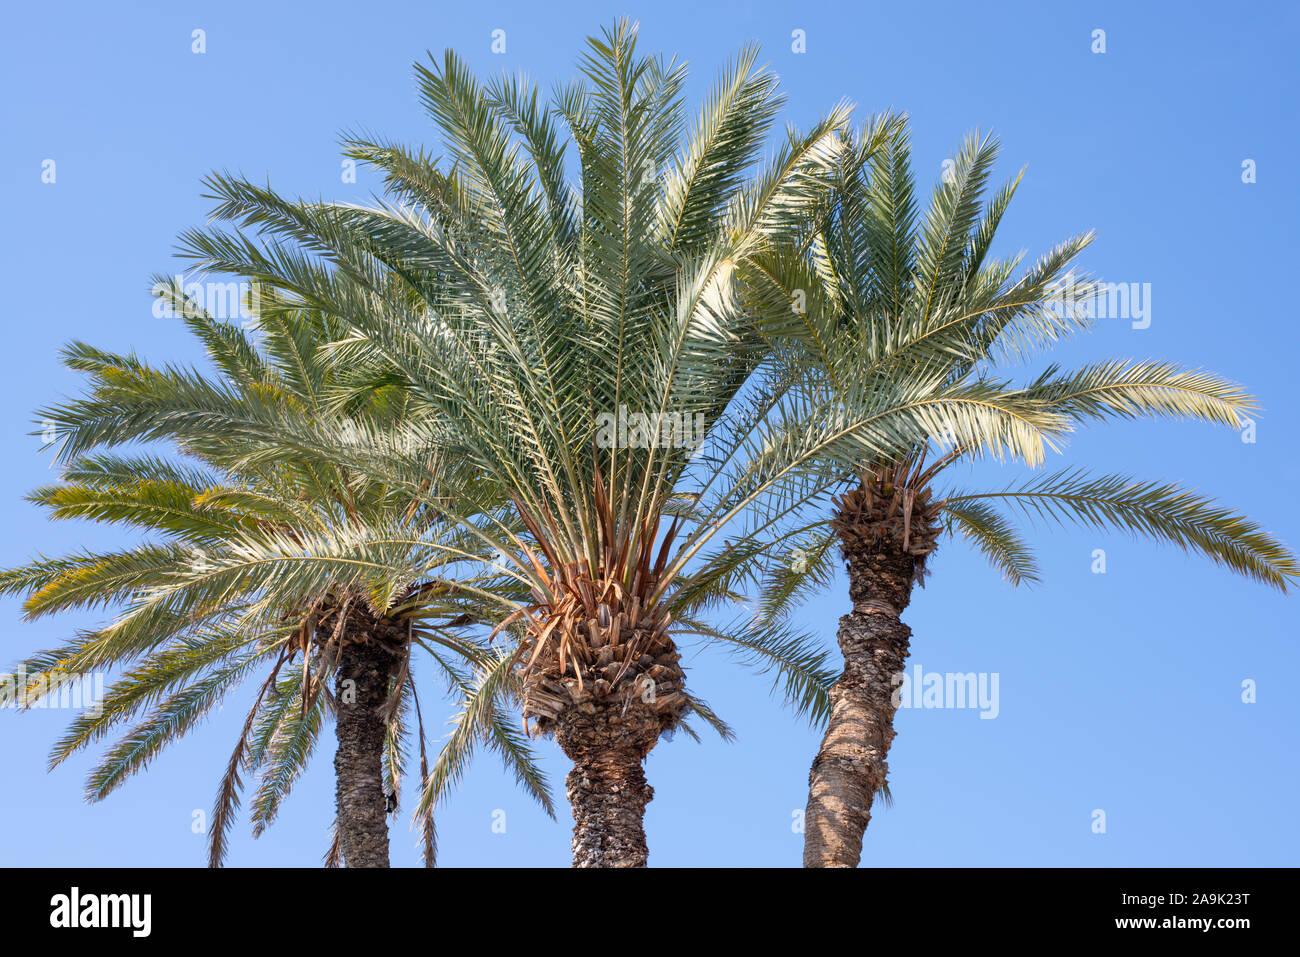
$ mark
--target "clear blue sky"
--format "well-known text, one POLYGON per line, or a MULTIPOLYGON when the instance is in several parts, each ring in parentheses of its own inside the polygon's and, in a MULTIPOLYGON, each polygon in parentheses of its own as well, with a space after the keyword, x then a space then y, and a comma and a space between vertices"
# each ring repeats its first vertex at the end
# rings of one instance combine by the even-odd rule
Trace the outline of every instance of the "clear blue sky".
MULTIPOLYGON (((0 381, 2 564, 123 540, 114 530, 50 523, 21 496, 54 476, 32 430, 34 409, 77 388, 55 355, 73 337, 162 360, 198 358, 176 323, 152 318, 147 277, 171 269, 173 236, 207 217, 199 177, 225 167, 303 194, 362 200, 379 184, 363 169, 355 185, 340 183, 339 131, 358 128, 437 147, 415 97, 412 61, 454 46, 480 74, 524 68, 547 85, 570 76, 583 37, 625 13, 642 22, 641 44, 689 60, 695 97, 742 42, 758 39, 789 97, 788 119, 802 125, 842 96, 866 112, 892 107, 911 113, 918 173, 930 181, 967 130, 993 128, 1003 141, 1003 175, 1029 170, 1000 232, 1004 249, 1036 252, 1078 230, 1099 231, 1083 264, 1108 280, 1151 284, 1151 325, 1143 330, 1115 318, 1059 353, 1060 360, 1155 356, 1208 367, 1248 385, 1264 403, 1253 445, 1228 430, 1153 422, 1118 424, 1078 435, 1064 462, 1183 481, 1253 515, 1292 545, 1300 545, 1297 325, 1291 283, 1298 249, 1296 7, 1286 4, 798 3, 370 3, 11 4, 0 28, 3 136, 5 345, 12 364, 0 381), (206 30, 206 54, 191 53, 192 30, 206 30), (491 32, 506 30, 506 54, 491 53, 491 32), (42 160, 56 160, 56 183, 41 183, 42 160), (1258 182, 1242 183, 1242 160, 1255 160, 1258 182), (1106 53, 1091 53, 1093 30, 1106 30, 1106 53), (794 29, 806 31, 806 54, 791 52, 794 29)), ((1087 532, 1038 532, 1044 584, 1016 592, 960 542, 943 546, 905 618, 914 630, 913 661, 928 671, 998 673, 1000 701, 995 721, 970 710, 903 710, 890 762, 895 807, 876 810, 863 860, 876 865, 1293 865, 1300 863, 1297 603, 1170 549, 1087 532), (1242 680, 1257 681, 1258 703, 1241 702, 1242 680), (1092 573, 1093 549, 1106 549, 1107 574, 1092 573), (1092 833, 1093 810, 1106 811, 1107 834, 1092 833)), ((0 711, 0 864, 202 865, 205 839, 190 832, 193 809, 208 810, 242 718, 242 695, 101 805, 80 800, 87 759, 45 772, 45 757, 68 714, 0 711)), ((797 865, 801 853, 791 814, 805 805, 807 769, 819 737, 768 696, 768 682, 706 655, 690 659, 690 681, 738 729, 739 742, 672 740, 654 750, 647 765, 656 794, 647 818, 652 865, 797 865)), ((553 743, 541 743, 563 813, 555 823, 530 806, 487 755, 440 813, 441 862, 448 865, 567 865, 570 822, 562 802, 565 763, 553 743), (506 811, 505 834, 491 830, 495 810, 506 811)), ((275 826, 256 842, 237 824, 229 862, 246 866, 317 864, 333 807, 331 733, 275 826)), ((0 603, 0 657, 7 666, 94 618, 22 622, 16 600, 0 603)), ((804 612, 829 647, 847 600, 842 580, 804 612)), ((416 864, 416 838, 402 819, 393 829, 393 863, 416 864)), ((1012 477, 988 466, 970 479, 996 485, 1012 477)))

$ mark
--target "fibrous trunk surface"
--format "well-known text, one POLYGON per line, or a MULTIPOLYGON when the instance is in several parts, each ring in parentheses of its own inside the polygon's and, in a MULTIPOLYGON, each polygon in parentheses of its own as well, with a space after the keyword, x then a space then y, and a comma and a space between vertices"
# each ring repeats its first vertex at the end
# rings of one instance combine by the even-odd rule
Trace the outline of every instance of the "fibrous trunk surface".
POLYGON ((641 706, 624 709, 617 701, 601 701, 564 709, 553 728, 557 742, 574 764, 566 779, 567 796, 575 820, 572 843, 574 867, 643 867, 647 864, 648 850, 643 822, 646 806, 653 797, 653 789, 646 783, 643 761, 658 739, 661 724, 654 713, 641 706))
POLYGON ((341 853, 345 867, 384 868, 389 866, 387 803, 382 770, 387 715, 385 709, 390 693, 390 679, 402 657, 405 626, 369 614, 359 606, 347 612, 341 634, 335 683, 337 747, 334 763, 336 778, 336 819, 341 853))
POLYGON ((877 477, 839 499, 832 526, 840 536, 848 573, 853 610, 840 619, 837 637, 844 659, 844 671, 830 692, 832 708, 827 730, 810 772, 809 798, 805 814, 805 867, 856 867, 875 794, 887 784, 887 756, 895 735, 893 722, 911 631, 898 617, 909 602, 913 585, 923 576, 926 557, 932 552, 940 528, 927 490, 918 494, 877 477))
POLYGON ((574 867, 642 867, 648 862, 643 813, 654 792, 646 782, 643 763, 663 732, 674 729, 688 709, 679 654, 667 634, 668 616, 642 612, 636 599, 626 606, 615 597, 615 589, 593 588, 581 581, 573 598, 559 603, 545 622, 537 626, 520 651, 528 663, 523 684, 524 717, 535 734, 552 734, 574 766, 567 778, 567 795, 574 815, 573 860, 574 867))

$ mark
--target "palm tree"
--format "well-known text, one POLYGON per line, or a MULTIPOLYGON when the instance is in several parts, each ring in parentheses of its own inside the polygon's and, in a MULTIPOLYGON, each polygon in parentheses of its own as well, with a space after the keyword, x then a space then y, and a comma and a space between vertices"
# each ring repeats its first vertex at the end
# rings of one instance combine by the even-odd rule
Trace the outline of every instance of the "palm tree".
POLYGON ((1019 176, 985 201, 984 194, 998 151, 993 138, 968 138, 922 218, 914 200, 906 128, 893 119, 876 120, 845 150, 834 192, 796 240, 759 258, 746 272, 752 294, 777 321, 768 334, 799 349, 799 361, 816 370, 814 390, 849 408, 867 408, 906 381, 918 400, 933 393, 966 394, 967 404, 931 421, 895 454, 864 457, 840 474, 847 488, 836 500, 832 519, 799 542, 769 579, 763 616, 777 621, 809 590, 830 582, 837 545, 847 566, 852 611, 840 619, 837 637, 845 667, 834 687, 829 725, 812 767, 805 821, 805 866, 857 866, 874 796, 885 787, 897 693, 912 632, 900 619, 942 535, 960 532, 1016 585, 1037 578, 1032 554, 1003 509, 1015 510, 1027 519, 1125 530, 1201 553, 1227 568, 1285 591, 1299 571, 1291 553, 1254 523, 1176 485, 1066 468, 997 490, 940 489, 937 483, 948 466, 987 453, 1038 466, 1074 424, 1109 417, 1169 416, 1236 427, 1254 402, 1237 387, 1209 373, 1155 361, 1108 361, 1064 373, 1053 365, 1024 387, 994 378, 999 361, 1022 357, 1088 325, 1085 305, 1098 288, 1069 270, 1091 235, 1070 238, 1016 276, 1020 261, 989 258, 994 233, 1019 183, 1019 176))
MULTIPOLYGON (((220 866, 244 773, 262 771, 252 811, 255 836, 267 826, 310 757, 325 716, 334 714, 337 728, 335 839, 326 860, 352 867, 388 867, 387 813, 397 808, 411 708, 418 730, 422 793, 453 782, 479 741, 498 751, 528 792, 551 811, 548 790, 525 741, 506 716, 512 685, 503 678, 505 661, 464 628, 495 613, 487 594, 510 589, 497 573, 447 580, 469 542, 426 507, 369 478, 354 464, 318 452, 346 446, 350 436, 374 438, 401 416, 400 401, 382 391, 339 412, 335 399, 343 377, 326 348, 339 325, 265 295, 259 317, 260 344, 234 324, 215 321, 175 288, 158 287, 202 342, 221 377, 214 382, 191 370, 151 367, 132 355, 113 355, 79 343, 66 350, 67 365, 90 375, 88 395, 42 414, 56 425, 64 480, 32 495, 52 516, 118 523, 163 536, 122 551, 43 559, 0 576, 3 592, 26 592, 29 617, 120 602, 127 610, 115 622, 28 660, 22 670, 39 674, 126 666, 100 709, 80 716, 53 751, 52 766, 150 708, 89 776, 88 798, 102 800, 252 673, 265 673, 219 788, 210 829, 210 865, 220 866), (422 647, 465 702, 457 728, 431 771, 411 656, 422 647), (151 455, 89 454, 136 440, 174 442, 182 461, 151 455), (424 581, 435 570, 444 584, 424 581)), ((428 867, 437 852, 431 801, 421 801, 418 815, 428 867)))
MULTIPOLYGON (((526 721, 533 734, 553 735, 574 766, 567 779, 577 866, 641 866, 648 858, 642 815, 652 795, 642 765, 662 735, 682 726, 690 710, 722 729, 708 708, 686 688, 678 643, 685 637, 730 643, 754 662, 775 668, 798 707, 818 718, 825 713, 823 658, 783 626, 738 619, 718 626, 707 616, 752 585, 760 560, 801 530, 797 515, 840 475, 826 466, 896 449, 956 398, 934 394, 914 402, 904 387, 857 419, 797 387, 801 376, 775 361, 736 285, 738 266, 793 231, 823 194, 849 110, 838 106, 804 135, 789 134, 769 162, 752 171, 779 104, 774 79, 748 48, 724 71, 695 121, 688 124, 680 98, 686 73, 671 61, 636 55, 635 28, 624 22, 590 40, 580 82, 564 87, 549 108, 522 77, 479 86, 453 52, 417 70, 422 100, 439 128, 450 165, 444 173, 425 152, 353 137, 349 152, 383 171, 392 200, 370 208, 296 202, 231 176, 211 178, 217 217, 236 226, 186 233, 182 250, 204 268, 255 278, 350 326, 335 352, 360 381, 401 382, 411 409, 406 428, 427 416, 481 489, 461 488, 438 499, 440 514, 499 553, 529 597, 500 619, 498 629, 514 636, 526 721), (488 488, 511 500, 513 521, 481 522, 488 488), (565 177, 565 149, 576 144, 579 184, 565 177)), ((423 475, 379 449, 366 454, 367 468, 419 498, 423 475)))

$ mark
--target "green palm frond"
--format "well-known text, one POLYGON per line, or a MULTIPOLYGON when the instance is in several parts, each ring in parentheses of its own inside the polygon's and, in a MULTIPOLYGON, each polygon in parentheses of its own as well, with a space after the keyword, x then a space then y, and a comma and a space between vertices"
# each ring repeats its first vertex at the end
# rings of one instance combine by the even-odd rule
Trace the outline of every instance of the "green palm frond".
POLYGON ((295 687, 292 693, 281 692, 280 697, 287 705, 265 752, 259 756, 257 764, 260 769, 259 785, 252 801, 250 818, 254 837, 259 837, 275 819, 282 802, 303 771, 314 750, 326 711, 326 697, 318 695, 304 710, 301 686, 295 679, 295 687))
MULTIPOLYGON (((970 136, 950 163, 924 211, 915 202, 906 125, 900 121, 880 123, 887 136, 867 153, 851 140, 823 220, 742 266, 749 301, 762 317, 762 331, 782 361, 804 369, 803 400, 785 423, 786 434, 764 453, 776 460, 790 455, 800 442, 824 463, 820 487, 827 491, 872 469, 909 475, 915 493, 956 462, 982 456, 1037 466, 1077 425, 1098 419, 1149 416, 1191 419, 1237 428, 1256 402, 1240 387, 1208 372, 1159 361, 1112 360, 1063 371, 1054 364, 1025 386, 994 376, 999 362, 1021 360, 1091 325, 1084 302, 1101 287, 1076 271, 1076 259, 1092 240, 1091 232, 1071 237, 1021 268, 1021 258, 990 259, 995 234, 1022 177, 984 197, 999 146, 991 137, 970 136), (816 435, 821 423, 840 428, 845 438, 816 435), (931 453, 935 459, 927 470, 918 464, 931 453)), ((1027 545, 996 505, 1026 514, 1127 529, 1202 552, 1236 571, 1284 588, 1296 567, 1288 550, 1246 519, 1176 486, 1060 472, 1001 493, 960 492, 943 502, 946 528, 969 539, 1013 583, 1036 580, 1037 570, 1027 545)), ((767 583, 769 604, 782 608, 797 588, 798 576, 780 569, 767 583)), ((791 491, 810 488, 791 481, 791 491)))
POLYGON ((1059 524, 1071 523, 1098 529, 1115 528, 1158 541, 1169 542, 1198 553, 1249 578, 1269 584, 1284 592, 1296 583, 1300 568, 1290 550, 1248 518, 1218 505, 1207 497, 1166 482, 1141 482, 1123 475, 1094 476, 1081 469, 1056 471, 1000 491, 952 495, 944 506, 994 502, 1015 510, 1031 520, 1059 524))
POLYGON ((812 593, 829 587, 840 559, 840 548, 837 536, 822 524, 815 530, 800 539, 771 569, 766 579, 761 598, 761 618, 765 621, 783 620, 812 593))
POLYGON ((260 659, 254 655, 213 670, 206 676, 171 694, 157 705, 147 718, 129 731, 104 757, 90 773, 86 788, 87 800, 100 801, 122 784, 128 777, 142 769, 167 745, 185 733, 219 701, 224 693, 239 682, 260 659))
POLYGON ((1006 519, 987 503, 972 499, 946 501, 943 514, 950 524, 950 530, 958 532, 981 552, 995 568, 999 569, 1012 585, 1038 581, 1038 570, 1031 549, 1006 519))
POLYGON ((1171 363, 1154 361, 1134 362, 1112 360, 1060 375, 1056 366, 1049 367, 1026 391, 1074 419, 1103 418, 1109 416, 1132 418, 1144 415, 1156 415, 1205 421, 1240 429, 1242 416, 1259 408, 1256 401, 1238 386, 1209 372, 1183 369, 1171 363))
POLYGON ((830 712, 829 690, 836 676, 828 661, 828 652, 816 647, 813 637, 794 631, 785 623, 761 622, 754 617, 720 627, 690 619, 682 619, 683 633, 698 635, 706 644, 718 644, 744 665, 761 674, 773 674, 773 691, 780 690, 785 700, 796 713, 816 725, 824 723, 830 712))
POLYGON ((436 805, 460 781, 477 746, 484 744, 496 751, 524 789, 553 817, 554 811, 549 787, 536 765, 535 757, 521 734, 510 729, 498 701, 500 694, 509 692, 514 653, 502 648, 489 664, 475 668, 471 680, 455 677, 463 695, 461 709, 452 722, 453 727, 427 776, 416 812, 417 818, 436 805))

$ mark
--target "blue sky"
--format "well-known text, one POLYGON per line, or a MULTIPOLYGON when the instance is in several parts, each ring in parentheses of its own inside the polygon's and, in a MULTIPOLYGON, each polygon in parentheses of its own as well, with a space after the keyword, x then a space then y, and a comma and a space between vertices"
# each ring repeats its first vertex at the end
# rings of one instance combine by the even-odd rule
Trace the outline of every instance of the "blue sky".
MULTIPOLYGON (((23 4, 8 7, 0 35, 0 73, 6 101, 0 158, 8 225, 1 236, 9 368, 0 381, 2 564, 125 540, 115 530, 49 522, 21 496, 54 477, 32 431, 34 410, 77 389, 56 353, 71 338, 164 360, 198 360, 177 323, 152 317, 148 277, 175 270, 174 235, 207 219, 199 178, 226 167, 305 195, 362 201, 379 183, 362 168, 354 185, 340 182, 339 132, 358 129, 438 147, 416 100, 412 62, 454 46, 480 75, 524 68, 545 85, 571 77, 583 37, 625 13, 641 22, 641 48, 674 53, 691 63, 694 97, 744 41, 759 40, 789 99, 786 118, 803 126, 843 96, 867 113, 893 107, 910 112, 917 174, 929 186, 966 131, 993 129, 1003 142, 1002 177, 1029 170, 999 233, 1004 250, 1037 252, 1079 230, 1099 232, 1082 263, 1106 280, 1150 284, 1150 327, 1112 318, 1055 354, 1060 361, 1153 356, 1206 367, 1245 384, 1262 400, 1253 443, 1226 428, 1157 422, 1123 423, 1078 434, 1060 463, 1181 481, 1250 514, 1292 545, 1300 544, 1298 326, 1288 289, 1298 249, 1296 7, 1281 5, 855 3, 420 4, 364 3, 23 4), (494 29, 505 30, 506 53, 491 53, 494 29), (206 53, 192 53, 193 30, 205 30, 206 53), (805 30, 806 53, 792 52, 792 31, 805 30), (55 160, 55 183, 41 182, 44 160, 55 160), (1105 30, 1106 53, 1091 52, 1097 30, 1105 30), (1241 181, 1248 158, 1258 181, 1241 181)), ((1035 533, 1045 582, 1014 591, 961 542, 944 543, 904 619, 913 627, 912 660, 926 671, 998 674, 999 708, 993 721, 970 709, 902 710, 890 762, 894 807, 877 809, 863 850, 866 865, 1297 865, 1300 851, 1293 795, 1300 789, 1297 600, 1231 577, 1202 560, 1120 536, 1048 528, 1035 533), (1257 702, 1242 702, 1242 681, 1256 681, 1257 702), (1106 573, 1092 572, 1096 548, 1106 551, 1106 573), (1095 810, 1106 812, 1106 834, 1092 832, 1095 810)), ((194 809, 208 810, 241 722, 245 692, 102 804, 82 803, 85 758, 46 773, 44 759, 69 713, 0 711, 0 865, 202 865, 206 838, 191 831, 194 809)), ((769 683, 710 654, 688 657, 692 684, 739 732, 736 743, 678 737, 652 752, 647 771, 657 793, 646 816, 652 865, 797 865, 802 851, 792 814, 805 805, 807 770, 819 737, 768 695, 769 683)), ((540 742, 562 812, 554 822, 528 804, 490 755, 480 760, 438 817, 443 865, 567 865, 570 822, 562 801, 565 761, 551 742, 540 742)), ((333 802, 331 732, 273 828, 256 841, 237 824, 229 862, 241 866, 315 865, 325 849, 333 802)), ((95 620, 94 615, 23 623, 16 600, 0 602, 0 659, 7 665, 95 620)), ((830 646, 848 599, 842 579, 800 616, 830 646)), ((401 818, 391 832, 394 864, 417 863, 416 838, 401 818)), ((982 465, 961 478, 990 487, 1024 474, 982 465)))

